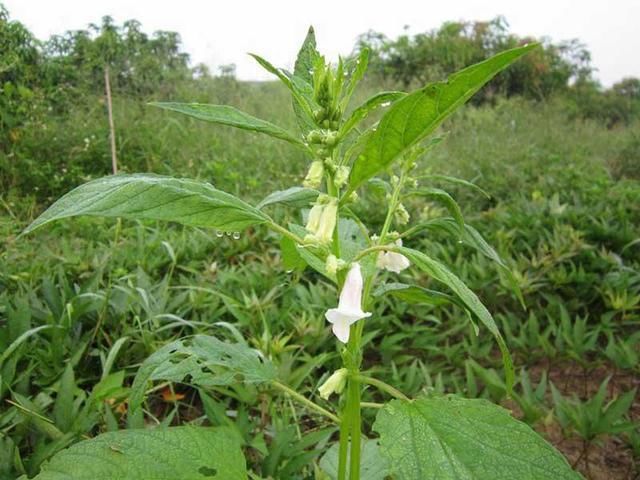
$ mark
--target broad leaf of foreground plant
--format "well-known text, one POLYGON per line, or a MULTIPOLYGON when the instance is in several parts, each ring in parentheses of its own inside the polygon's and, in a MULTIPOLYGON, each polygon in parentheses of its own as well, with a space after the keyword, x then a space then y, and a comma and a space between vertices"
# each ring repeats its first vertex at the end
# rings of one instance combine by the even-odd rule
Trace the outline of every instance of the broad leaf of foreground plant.
POLYGON ((102 434, 90 440, 80 442, 54 456, 49 462, 44 464, 40 474, 34 478, 40 480, 138 480, 145 479, 162 480, 191 479, 241 480, 247 478, 246 465, 240 446, 240 440, 233 431, 223 428, 187 427, 158 428, 138 430, 126 430, 102 434))
POLYGON ((538 45, 536 43, 503 52, 483 62, 473 65, 450 76, 447 81, 429 84, 396 102, 382 118, 375 132, 370 138, 354 164, 350 180, 350 189, 353 190, 365 181, 386 168, 396 159, 431 133, 458 107, 463 104, 495 75, 538 45))
POLYGON ((495 337, 502 354, 505 371, 506 382, 508 391, 511 391, 515 377, 512 360, 503 338, 492 316, 475 294, 459 278, 443 265, 434 259, 418 251, 400 246, 397 250, 408 258, 415 265, 436 280, 448 286, 474 315, 484 324, 495 337))
POLYGON ((230 343, 222 341, 213 336, 197 335, 193 337, 171 342, 155 352, 145 360, 139 369, 132 386, 129 401, 129 426, 140 427, 142 423, 140 407, 143 401, 148 382, 152 380, 183 382, 188 376, 190 385, 208 387, 229 385, 243 382, 254 384, 268 382, 276 378, 276 370, 273 364, 261 356, 259 352, 242 343, 230 343))
POLYGON ((423 398, 410 402, 395 400, 386 405, 379 413, 373 428, 380 434, 380 443, 383 454, 390 460, 392 472, 398 480, 489 480, 506 479, 529 480, 579 480, 580 476, 572 471, 565 458, 527 425, 513 418, 508 411, 485 400, 475 399, 471 400, 452 396, 443 397, 423 398))
POLYGON ((304 146, 303 142, 282 128, 267 121, 252 116, 233 107, 225 105, 218 105, 191 103, 157 102, 152 102, 150 105, 177 112, 202 120, 217 124, 230 126, 246 130, 262 133, 288 142, 300 146, 304 146))
MULTIPOLYGON (((364 480, 385 480, 391 473, 387 459, 381 455, 379 446, 377 441, 363 438, 361 449, 361 455, 360 459, 361 467, 361 473, 360 478, 364 480)), ((338 476, 338 460, 339 444, 335 443, 323 456, 320 461, 320 466, 324 472, 333 480, 337 480, 338 476)), ((350 455, 347 455, 348 460, 350 455)), ((349 464, 349 459, 346 463, 349 464)))
POLYGON ((105 177, 83 184, 65 195, 57 201, 30 225, 23 233, 28 233, 45 224, 63 218, 83 215, 94 216, 172 221, 191 226, 211 227, 229 231, 242 229, 267 222, 268 218, 265 214, 234 196, 216 189, 208 183, 148 174, 134 174, 105 177))

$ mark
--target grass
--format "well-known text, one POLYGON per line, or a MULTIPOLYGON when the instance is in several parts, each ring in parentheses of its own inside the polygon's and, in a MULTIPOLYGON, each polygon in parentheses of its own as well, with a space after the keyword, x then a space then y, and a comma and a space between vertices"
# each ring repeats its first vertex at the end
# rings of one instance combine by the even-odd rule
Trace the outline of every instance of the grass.
MULTIPOLYGON (((495 344, 489 335, 476 336, 464 313, 450 306, 410 305, 388 296, 367 323, 365 368, 411 396, 426 391, 453 392, 503 403, 553 441, 588 478, 632 478, 638 471, 638 403, 633 390, 639 379, 637 330, 640 314, 640 182, 617 174, 621 156, 633 163, 634 126, 610 130, 595 123, 569 120, 561 100, 536 105, 512 98, 484 108, 466 108, 446 124, 447 139, 420 164, 420 172, 453 175, 470 180, 491 194, 490 199, 457 185, 443 184, 464 207, 464 215, 505 258, 523 293, 528 309, 524 310, 493 263, 460 243, 443 243, 436 232, 409 239, 411 245, 446 260, 479 295, 502 326, 520 372, 515 395, 507 400, 495 344), (616 416, 586 411, 607 410, 606 403, 617 398, 616 416), (374 370, 380 364, 392 367, 383 372, 374 370)), ((1 196, 4 210, 0 226, 0 368, 2 379, 0 420, 0 479, 36 473, 42 461, 76 440, 125 426, 129 387, 140 363, 163 344, 187 335, 206 333, 237 340, 241 336, 268 355, 279 369, 279 379, 320 402, 316 388, 341 362, 322 313, 335 302, 336 292, 317 275, 289 273, 280 264, 277 239, 260 229, 243 232, 239 239, 206 230, 169 225, 85 219, 58 223, 30 237, 16 236, 47 201, 86 177, 107 174, 109 161, 101 104, 89 98, 83 108, 70 112, 64 121, 49 119, 46 129, 26 128, 14 150, 21 160, 5 170, 9 190, 1 196)), ((301 182, 308 166, 302 156, 287 145, 242 132, 199 123, 144 106, 131 99, 119 99, 115 107, 120 159, 123 169, 196 177, 255 202, 273 190, 301 182)), ((231 424, 242 436, 255 472, 265 478, 313 478, 312 463, 335 432, 315 415, 292 404, 286 396, 245 385, 198 391, 184 384, 161 383, 149 388, 145 408, 147 422, 231 424)), ((287 93, 273 84, 239 84, 217 80, 206 86, 186 86, 171 99, 230 104, 290 128, 295 128, 287 93)), ((414 218, 443 214, 437 205, 418 200, 406 207, 414 218)), ((369 196, 358 205, 373 223, 383 221, 369 196)), ((366 391, 364 402, 384 402, 382 394, 366 391)), ((369 429, 376 410, 364 411, 369 429)), ((428 287, 431 279, 420 277, 421 285, 428 287)))

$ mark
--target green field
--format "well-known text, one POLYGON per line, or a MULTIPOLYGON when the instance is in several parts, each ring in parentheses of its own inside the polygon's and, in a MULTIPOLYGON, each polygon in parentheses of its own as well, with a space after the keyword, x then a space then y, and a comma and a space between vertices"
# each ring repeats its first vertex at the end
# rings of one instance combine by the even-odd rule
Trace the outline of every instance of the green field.
MULTIPOLYGON (((453 393, 470 398, 484 398, 508 408, 563 452, 571 465, 589 479, 631 479, 640 474, 640 404, 635 393, 640 379, 640 148, 638 120, 614 125, 576 116, 563 96, 542 101, 513 96, 462 108, 438 129, 444 140, 420 159, 414 176, 448 175, 472 182, 487 193, 432 177, 423 183, 446 189, 461 206, 465 221, 479 231, 504 261, 504 269, 462 240, 432 230, 405 239, 405 245, 428 253, 449 266, 478 296, 493 315, 515 360, 516 380, 513 396, 508 397, 499 350, 493 338, 457 306, 384 295, 365 325, 363 370, 413 397, 425 393, 453 393), (508 278, 514 278, 526 305, 520 303, 508 278)), ((101 94, 89 93, 66 112, 45 115, 16 129, 10 148, 3 148, 0 216, 0 480, 35 475, 44 461, 75 442, 126 427, 134 378, 144 360, 165 345, 186 336, 205 334, 257 348, 276 366, 278 380, 328 408, 332 403, 319 398, 317 387, 342 364, 339 349, 323 313, 336 303, 337 290, 320 274, 283 265, 278 237, 260 226, 236 233, 148 221, 77 218, 56 222, 26 236, 18 235, 45 207, 75 185, 109 173, 108 127, 101 94)), ((150 172, 207 181, 254 204, 274 190, 302 184, 309 162, 295 147, 256 134, 200 122, 146 105, 149 99, 229 104, 294 131, 297 125, 287 90, 277 83, 244 83, 226 77, 182 82, 165 95, 162 91, 143 99, 114 93, 114 109, 120 169, 125 172, 150 172)), ((317 468, 325 448, 336 439, 337 428, 277 389, 251 384, 197 387, 185 377, 182 381, 155 381, 144 385, 143 417, 146 425, 223 425, 242 437, 243 450, 256 479, 323 479, 317 468)), ((385 221, 385 192, 371 187, 351 208, 377 232, 385 221)), ((413 221, 450 215, 440 204, 417 197, 404 203, 413 221)), ((411 280, 425 288, 438 287, 432 278, 412 267, 397 276, 383 275, 389 282, 411 280)), ((358 88, 353 104, 358 104, 390 81, 371 76, 358 88)), ((303 221, 295 210, 275 206, 269 213, 281 223, 303 221)), ((363 392, 363 402, 380 403, 389 397, 371 387, 363 392)), ((363 430, 371 437, 376 408, 363 409, 363 430)))

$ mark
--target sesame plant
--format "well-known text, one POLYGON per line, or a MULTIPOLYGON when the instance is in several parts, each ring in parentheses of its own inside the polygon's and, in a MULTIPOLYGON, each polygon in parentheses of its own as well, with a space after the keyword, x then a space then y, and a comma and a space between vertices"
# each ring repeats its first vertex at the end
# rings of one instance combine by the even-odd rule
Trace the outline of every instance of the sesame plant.
POLYGON ((409 303, 453 304, 463 311, 478 335, 484 328, 494 336, 503 359, 506 391, 510 392, 515 378, 509 351, 491 315, 475 294, 448 268, 429 253, 407 247, 411 239, 437 229, 460 239, 497 263, 507 279, 511 273, 477 231, 465 223, 459 206, 446 191, 430 186, 430 181, 451 182, 480 190, 466 181, 439 175, 417 175, 415 168, 425 153, 442 140, 434 134, 443 121, 501 71, 537 46, 523 45, 453 74, 447 81, 432 83, 411 92, 382 91, 355 108, 349 104, 355 89, 367 70, 368 51, 364 48, 355 57, 330 64, 318 52, 311 28, 297 56, 293 73, 276 67, 255 54, 256 61, 280 80, 290 92, 300 132, 292 132, 228 106, 185 103, 156 103, 152 105, 213 123, 268 135, 298 147, 309 159, 308 173, 300 185, 273 192, 255 206, 202 181, 146 174, 115 175, 85 183, 58 200, 26 229, 27 233, 55 220, 80 215, 159 220, 215 229, 216 234, 236 237, 244 229, 270 230, 279 236, 282 261, 286 269, 312 269, 337 286, 336 304, 324 312, 342 360, 342 368, 328 374, 318 389, 319 399, 306 397, 278 379, 278 370, 268 356, 248 346, 241 337, 234 343, 204 334, 183 338, 161 347, 141 364, 130 389, 126 430, 104 433, 60 452, 44 465, 38 479, 80 478, 231 479, 261 478, 254 472, 248 472, 240 438, 224 426, 160 426, 145 429, 145 394, 152 381, 184 382, 196 386, 199 390, 248 384, 270 393, 286 395, 319 425, 335 424, 337 440, 307 472, 319 479, 479 479, 516 478, 526 480, 578 478, 563 457, 529 427, 513 418, 507 410, 483 400, 433 394, 412 398, 363 370, 363 335, 376 312, 376 301, 389 294, 409 303), (360 196, 373 188, 386 192, 384 224, 376 232, 356 213, 360 196), (413 223, 404 202, 414 196, 442 203, 448 215, 413 223), (400 278, 400 273, 413 268, 445 287, 445 291, 436 291, 400 278), (298 221, 284 224, 274 220, 274 207, 292 209, 298 221), (362 403, 361 396, 364 389, 378 389, 386 404, 362 403), (361 409, 377 408, 377 418, 365 437, 361 409))

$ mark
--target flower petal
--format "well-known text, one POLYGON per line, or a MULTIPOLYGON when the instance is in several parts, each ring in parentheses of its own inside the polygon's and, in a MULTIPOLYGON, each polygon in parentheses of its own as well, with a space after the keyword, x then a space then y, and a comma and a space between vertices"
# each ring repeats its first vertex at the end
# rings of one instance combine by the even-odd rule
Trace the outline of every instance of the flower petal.
POLYGON ((346 344, 348 342, 350 334, 350 325, 346 322, 342 321, 334 323, 332 327, 332 331, 339 341, 346 344))

